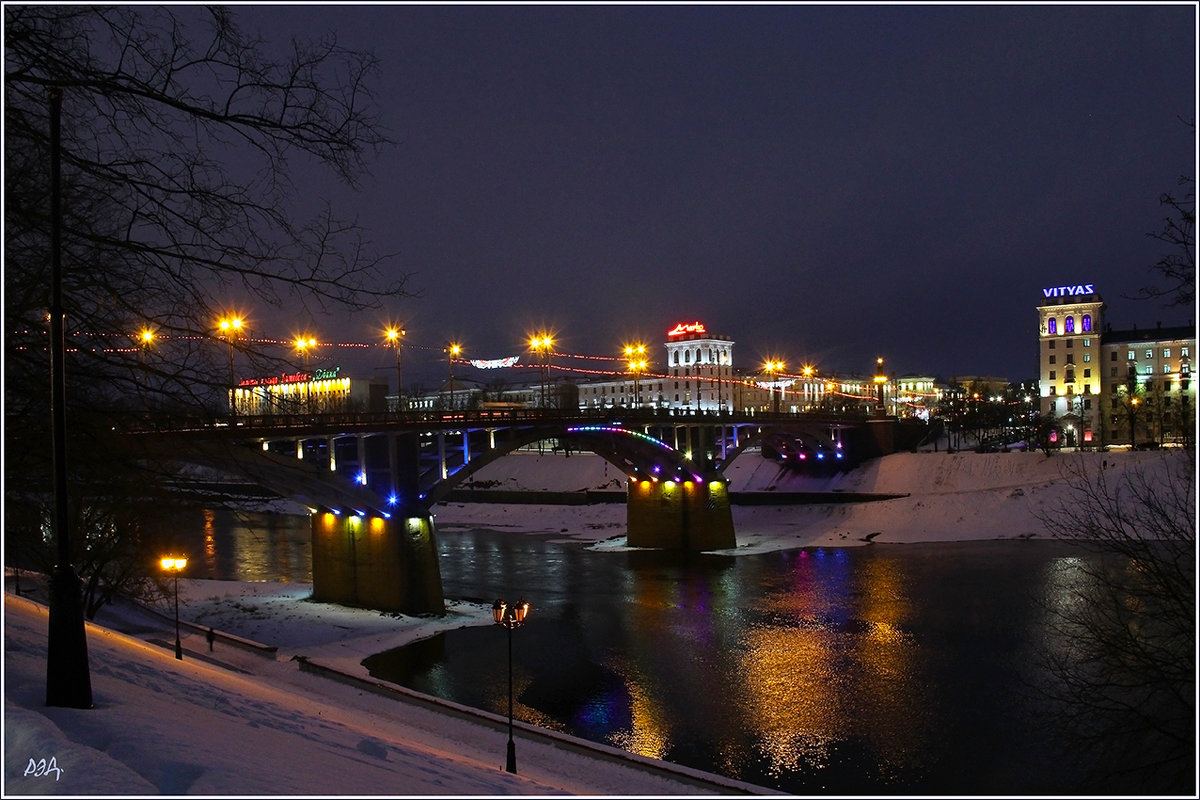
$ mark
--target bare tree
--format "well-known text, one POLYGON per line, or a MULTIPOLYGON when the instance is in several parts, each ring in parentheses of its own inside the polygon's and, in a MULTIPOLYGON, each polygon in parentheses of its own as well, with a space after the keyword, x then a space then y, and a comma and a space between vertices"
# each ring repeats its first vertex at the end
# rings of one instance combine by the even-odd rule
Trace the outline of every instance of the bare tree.
MULTIPOLYGON (((1167 250, 1152 267, 1166 283, 1143 288, 1140 294, 1141 298, 1164 298, 1167 305, 1191 306, 1195 298, 1195 178, 1184 175, 1178 179, 1178 185, 1184 194, 1167 192, 1160 195, 1160 203, 1167 211, 1161 230, 1146 235, 1168 246, 1167 250)), ((1195 120, 1186 123, 1195 135, 1195 120)))
POLYGON ((1046 641, 1041 660, 1054 681, 1046 688, 1049 710, 1074 733, 1070 748, 1105 766, 1122 765, 1123 776, 1109 772, 1095 776, 1109 787, 1115 779, 1135 783, 1150 773, 1186 788, 1193 777, 1195 749, 1195 454, 1183 449, 1165 452, 1155 461, 1123 471, 1108 469, 1089 475, 1080 462, 1068 462, 1070 497, 1042 520, 1056 538, 1078 545, 1087 555, 1071 561, 1071 575, 1062 577, 1059 590, 1045 601, 1053 636, 1046 641))
MULTIPOLYGON (((71 482, 84 498, 109 510, 80 509, 81 540, 99 542, 114 525, 133 531, 154 508, 120 509, 165 474, 110 434, 117 414, 167 409, 220 414, 227 385, 226 347, 244 349, 245 341, 215 339, 216 318, 239 305, 296 303, 321 309, 358 309, 403 294, 404 276, 384 280, 389 257, 374 253, 361 229, 326 206, 298 207, 290 176, 297 170, 326 172, 352 186, 381 147, 388 145, 369 85, 378 65, 372 55, 342 48, 332 36, 317 42, 292 42, 286 56, 274 57, 265 41, 242 32, 228 8, 194 6, 85 6, 5 5, 5 469, 6 495, 38 503, 49 487, 49 242, 49 90, 62 92, 62 266, 67 328, 71 482), (134 338, 142 328, 154 330, 157 342, 148 353, 134 338)), ((244 359, 289 358, 245 349, 244 359)))
MULTIPOLYGON (((222 349, 213 346, 215 320, 233 304, 297 302, 322 307, 361 308, 401 292, 403 280, 382 283, 383 258, 371 253, 362 231, 325 208, 310 219, 299 218, 289 170, 322 166, 350 184, 363 172, 367 157, 386 144, 368 83, 377 66, 373 56, 340 48, 334 39, 309 44, 293 42, 290 59, 276 63, 264 54, 265 42, 242 34, 228 9, 160 6, 108 7, 26 5, 5 7, 5 223, 5 273, 9 379, 41 374, 45 343, 47 244, 49 240, 47 89, 63 90, 63 263, 75 378, 93 375, 111 403, 147 391, 190 399, 215 386, 223 390, 222 349), (153 358, 143 358, 130 336, 147 325, 171 343, 153 358)), ((26 382, 7 380, 8 389, 26 382)))

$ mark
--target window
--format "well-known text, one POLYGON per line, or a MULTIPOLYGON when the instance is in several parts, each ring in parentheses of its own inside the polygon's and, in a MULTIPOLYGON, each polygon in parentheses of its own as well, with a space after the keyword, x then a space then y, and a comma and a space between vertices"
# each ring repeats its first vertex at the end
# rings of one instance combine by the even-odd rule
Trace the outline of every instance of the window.
POLYGON ((1110 353, 1110 361, 1116 362, 1117 360, 1117 351, 1113 349, 1110 353))
POLYGON ((1128 350, 1127 361, 1132 361, 1136 360, 1136 353, 1132 350, 1128 350))
POLYGON ((1049 379, 1051 380, 1055 380, 1056 378, 1056 370, 1050 370, 1049 375, 1049 379))
POLYGON ((1057 322, 1056 318, 1052 317, 1048 319, 1047 328, 1047 332, 1050 334, 1057 334, 1057 322))
POLYGON ((1083 356, 1083 362, 1088 363, 1090 362, 1091 358, 1091 354, 1089 353, 1084 353, 1083 356))
POLYGON ((1164 348, 1162 354, 1164 359, 1171 357, 1171 348, 1164 348))
POLYGON ((1085 369, 1084 372, 1084 378, 1090 378, 1091 376, 1091 370, 1089 369, 1085 369))
POLYGON ((1114 366, 1110 368, 1110 378, 1118 378, 1118 368, 1114 366))
POLYGON ((1189 357, 1189 348, 1185 346, 1186 347, 1181 347, 1180 352, 1181 357, 1185 358, 1189 357))
POLYGON ((1053 384, 1049 388, 1049 392, 1050 396, 1055 396, 1057 395, 1056 388, 1053 384))
POLYGON ((1147 359, 1153 359, 1154 357, 1153 353, 1153 349, 1147 349, 1145 353, 1146 360, 1147 359))
POLYGON ((1049 358, 1049 363, 1052 364, 1056 364, 1056 355, 1050 355, 1049 358))
POLYGON ((1064 324, 1064 333, 1071 334, 1075 332, 1074 320, 1074 316, 1066 316, 1064 324))
POLYGON ((1091 346, 1091 339, 1089 338, 1084 338, 1082 341, 1082 345, 1086 348, 1090 348, 1091 346))
POLYGON ((1048 348, 1052 350, 1056 348, 1056 341, 1054 340, 1050 340, 1048 344, 1048 348))
POLYGON ((1162 368, 1163 375, 1164 374, 1169 374, 1172 372, 1171 367, 1169 364, 1164 364, 1162 368))
POLYGON ((1090 314, 1085 314, 1082 316, 1081 325, 1082 325, 1081 330, 1084 332, 1090 332, 1092 323, 1090 314))
POLYGON ((1075 339, 1067 339, 1067 350, 1071 350, 1075 349, 1075 339))
POLYGON ((1181 363, 1180 372, 1182 375, 1186 375, 1190 373, 1190 364, 1186 362, 1181 363))
POLYGON ((1153 375, 1153 366, 1148 364, 1144 368, 1143 374, 1148 375, 1153 375))

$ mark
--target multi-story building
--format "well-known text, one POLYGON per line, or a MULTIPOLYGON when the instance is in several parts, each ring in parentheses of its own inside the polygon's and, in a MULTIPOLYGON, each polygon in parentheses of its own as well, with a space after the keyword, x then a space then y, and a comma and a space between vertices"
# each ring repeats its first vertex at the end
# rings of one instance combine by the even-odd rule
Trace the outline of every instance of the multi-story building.
POLYGON ((1055 420, 1056 433, 1067 445, 1178 440, 1189 437, 1195 412, 1195 386, 1190 380, 1190 354, 1195 348, 1195 326, 1114 332, 1104 319, 1106 305, 1093 284, 1043 288, 1043 303, 1037 307, 1038 317, 1040 411, 1043 417, 1055 420))
POLYGON ((247 416, 266 415, 318 413, 335 413, 355 411, 385 411, 387 383, 352 378, 341 374, 340 366, 262 377, 242 379, 230 393, 231 408, 234 414, 247 416))

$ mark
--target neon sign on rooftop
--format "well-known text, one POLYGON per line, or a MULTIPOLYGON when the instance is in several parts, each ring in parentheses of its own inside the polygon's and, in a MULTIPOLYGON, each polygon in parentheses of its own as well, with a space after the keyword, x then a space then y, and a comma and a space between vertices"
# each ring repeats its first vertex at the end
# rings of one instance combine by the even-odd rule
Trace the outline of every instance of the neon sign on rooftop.
POLYGON ((679 323, 667 332, 667 337, 674 337, 689 334, 701 334, 706 332, 705 326, 701 323, 697 321, 692 323, 679 323))

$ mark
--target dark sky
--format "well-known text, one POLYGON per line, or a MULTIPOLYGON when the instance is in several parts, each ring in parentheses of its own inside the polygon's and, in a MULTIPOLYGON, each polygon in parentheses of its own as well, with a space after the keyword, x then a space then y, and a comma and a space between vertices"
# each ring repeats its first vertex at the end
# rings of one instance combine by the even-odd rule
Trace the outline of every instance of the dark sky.
POLYGON ((401 300, 380 314, 313 320, 321 339, 376 340, 380 319, 390 316, 406 322, 411 370, 453 338, 475 359, 527 353, 527 334, 545 326, 562 352, 613 355, 625 341, 639 338, 660 347, 671 324, 696 320, 735 340, 735 365, 750 369, 769 356, 831 372, 870 372, 879 354, 893 373, 1001 375, 1017 380, 1036 377, 1035 310, 1043 287, 1092 282, 1109 304, 1108 320, 1117 328, 1191 323, 1194 311, 1125 299, 1154 280, 1150 268, 1164 248, 1146 235, 1162 226, 1159 196, 1196 170, 1195 118, 1195 6, 501 6, 319 6, 238 8, 243 24, 277 41, 335 31, 340 45, 373 51, 383 62, 378 91, 393 148, 382 153, 358 191, 315 183, 309 188, 364 224, 420 297, 401 300))

